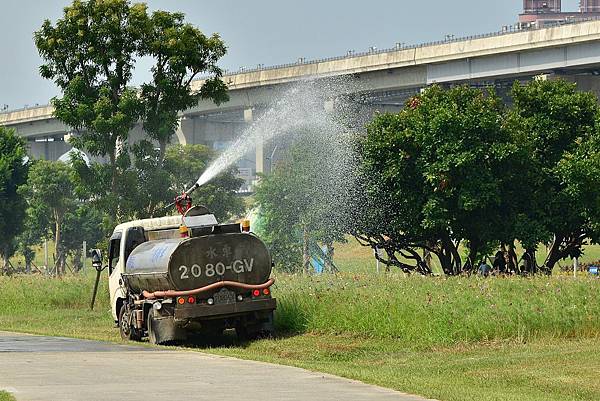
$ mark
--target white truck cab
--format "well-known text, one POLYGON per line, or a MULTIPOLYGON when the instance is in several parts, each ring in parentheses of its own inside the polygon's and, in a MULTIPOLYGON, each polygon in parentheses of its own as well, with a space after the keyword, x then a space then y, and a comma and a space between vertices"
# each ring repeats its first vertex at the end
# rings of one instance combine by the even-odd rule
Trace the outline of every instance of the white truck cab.
MULTIPOLYGON (((110 239, 108 253, 109 288, 112 313, 113 319, 117 322, 120 309, 127 296, 127 290, 121 278, 123 273, 125 273, 125 266, 127 258, 136 245, 146 240, 166 238, 179 238, 179 228, 182 224, 182 215, 177 216, 172 216, 132 221, 120 224, 116 226, 110 239), (143 228, 145 233, 140 233, 139 227, 143 228), (140 235, 148 236, 140 239, 140 235)), ((215 222, 214 216, 210 215, 215 222)))

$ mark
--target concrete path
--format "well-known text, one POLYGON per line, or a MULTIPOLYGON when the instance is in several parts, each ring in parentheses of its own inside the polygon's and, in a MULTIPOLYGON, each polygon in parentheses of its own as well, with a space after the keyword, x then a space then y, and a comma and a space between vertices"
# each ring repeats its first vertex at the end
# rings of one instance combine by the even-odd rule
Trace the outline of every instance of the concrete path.
POLYGON ((166 350, 155 348, 109 344, 100 342, 37 336, 0 332, 0 389, 12 392, 19 401, 108 401, 191 400, 232 401, 301 400, 420 401, 424 399, 342 378, 295 368, 210 355, 192 351, 166 350))

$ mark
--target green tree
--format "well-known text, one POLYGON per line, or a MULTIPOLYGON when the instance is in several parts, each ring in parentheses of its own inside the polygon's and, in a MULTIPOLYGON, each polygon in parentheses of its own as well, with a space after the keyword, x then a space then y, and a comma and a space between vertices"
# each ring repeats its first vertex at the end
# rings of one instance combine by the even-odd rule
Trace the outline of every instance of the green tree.
POLYGON ((434 85, 420 95, 413 98, 399 114, 378 115, 368 127, 368 133, 359 146, 362 163, 360 176, 362 185, 354 196, 357 202, 354 233, 362 243, 386 251, 387 257, 383 261, 409 272, 432 273, 419 250, 424 250, 436 255, 445 274, 454 275, 466 271, 472 271, 478 259, 487 254, 503 236, 502 229, 511 223, 513 212, 505 193, 519 163, 518 153, 509 136, 502 128, 503 104, 494 93, 462 86, 446 90, 434 85), (465 261, 458 248, 464 242, 469 252, 465 261))
POLYGON ((32 247, 39 245, 46 236, 47 232, 48 223, 45 218, 48 216, 34 215, 32 208, 27 207, 26 214, 23 225, 23 229, 17 239, 17 249, 20 254, 22 254, 25 260, 25 273, 31 273, 31 265, 35 257, 35 253, 32 247), (44 219, 44 222, 39 220, 44 219))
POLYGON ((344 241, 344 235, 349 229, 348 222, 351 218, 347 213, 348 173, 347 154, 342 154, 343 144, 318 133, 305 132, 298 135, 300 139, 287 150, 284 156, 270 175, 263 176, 256 190, 256 203, 259 208, 259 231, 271 250, 278 268, 288 271, 308 271, 312 249, 319 242, 327 248, 327 260, 332 260, 335 241, 344 241))
POLYGON ((177 127, 179 118, 177 113, 196 105, 200 99, 212 99, 217 105, 228 100, 227 87, 221 79, 223 73, 216 63, 226 54, 226 46, 217 34, 207 37, 196 27, 184 21, 184 14, 156 10, 150 17, 145 34, 141 43, 141 54, 146 57, 151 57, 156 62, 152 68, 152 81, 142 85, 141 96, 144 104, 143 125, 145 132, 160 145, 159 160, 163 160, 167 146, 177 127), (200 74, 208 74, 199 90, 194 93, 191 88, 191 82, 200 74))
POLYGON ((575 85, 561 80, 534 81, 524 85, 516 83, 512 89, 513 106, 506 119, 506 129, 512 134, 512 140, 524 154, 526 162, 515 182, 514 201, 519 212, 515 235, 527 250, 533 261, 538 243, 550 244, 548 255, 542 267, 547 272, 551 272, 555 264, 562 259, 581 256, 583 243, 588 239, 597 242, 600 234, 598 223, 600 219, 600 168, 598 156, 600 149, 598 137, 598 100, 592 93, 578 92, 575 85))
POLYGON ((82 257, 87 256, 82 254, 82 249, 83 241, 86 241, 87 249, 91 249, 97 247, 104 237, 104 232, 101 228, 104 216, 102 212, 92 207, 84 202, 77 202, 75 209, 69 210, 65 215, 63 224, 62 241, 62 246, 66 254, 73 256, 73 267, 76 272, 82 269, 82 257))
POLYGON ((207 37, 197 28, 185 22, 183 14, 158 11, 148 15, 145 3, 132 4, 127 0, 77 0, 64 9, 63 17, 54 24, 46 20, 40 30, 35 33, 35 43, 45 63, 40 68, 41 76, 54 81, 62 91, 62 97, 53 99, 56 117, 76 130, 77 134, 71 141, 74 146, 94 155, 108 158, 110 168, 76 169, 87 174, 95 174, 96 187, 102 185, 101 199, 96 203, 118 220, 126 217, 130 211, 127 207, 127 190, 132 178, 125 176, 132 162, 127 154, 127 135, 141 117, 145 132, 159 144, 159 161, 163 160, 166 147, 178 125, 178 113, 196 104, 199 99, 211 99, 218 104, 227 100, 226 86, 221 79, 222 71, 215 63, 226 53, 225 45, 217 34, 207 37), (139 92, 130 86, 133 68, 138 57, 151 58, 154 62, 151 81, 142 85, 139 92), (202 73, 209 74, 197 92, 191 90, 191 81, 202 73))
POLYGON ((8 267, 9 259, 14 253, 16 249, 16 237, 22 230, 22 226, 25 215, 24 199, 17 189, 26 182, 29 164, 26 160, 26 150, 24 140, 18 136, 13 130, 0 126, 0 253, 3 262, 0 273, 4 272, 8 267))
MULTIPOLYGON (((117 183, 119 189, 122 215, 120 220, 157 217, 173 213, 174 208, 166 208, 173 200, 198 179, 209 163, 217 155, 204 145, 175 145, 167 149, 164 160, 160 159, 160 150, 148 141, 141 141, 132 147, 133 152, 121 155, 119 159, 122 172, 117 183)), ((244 181, 235 176, 236 169, 228 169, 209 183, 196 190, 193 196, 195 204, 203 204, 212 211, 220 222, 242 214, 244 210, 244 202, 236 193, 244 181)), ((102 185, 98 185, 98 181, 107 180, 109 176, 105 165, 98 163, 87 164, 80 156, 74 155, 73 166, 77 172, 75 186, 79 198, 86 199, 94 206, 98 205, 103 209, 102 185)), ((104 228, 110 230, 115 221, 105 221, 104 228)))
POLYGON ((21 190, 23 194, 27 196, 29 203, 29 208, 28 212, 37 226, 45 228, 47 232, 51 232, 55 243, 56 275, 65 273, 66 248, 63 239, 63 229, 66 215, 76 208, 76 202, 73 184, 71 180, 72 168, 65 163, 40 160, 34 163, 30 170, 29 177, 26 185, 21 190))
MULTIPOLYGON (((128 0, 95 0, 81 1, 77 0, 64 9, 63 17, 53 24, 47 19, 35 34, 35 43, 44 62, 40 69, 42 77, 53 80, 62 92, 62 97, 56 97, 52 101, 57 118, 77 131, 78 135, 71 140, 75 147, 86 150, 93 155, 107 157, 110 162, 110 181, 109 192, 113 197, 117 195, 119 145, 126 143, 129 131, 137 123, 142 111, 141 99, 130 85, 136 56, 140 55, 140 41, 144 36, 148 21, 145 4, 138 3, 131 6, 128 0)), ((108 210, 117 211, 119 202, 114 199, 108 210)))
MULTIPOLYGON (((164 170, 168 173, 170 182, 169 203, 179 194, 197 180, 207 167, 211 161, 215 159, 217 155, 214 151, 203 145, 175 145, 167 149, 164 162, 164 170)), ((236 177, 237 168, 230 168, 196 190, 193 195, 194 203, 205 205, 216 217, 220 221, 225 221, 233 217, 239 216, 244 213, 245 208, 243 199, 235 193, 243 185, 243 180, 236 177)))

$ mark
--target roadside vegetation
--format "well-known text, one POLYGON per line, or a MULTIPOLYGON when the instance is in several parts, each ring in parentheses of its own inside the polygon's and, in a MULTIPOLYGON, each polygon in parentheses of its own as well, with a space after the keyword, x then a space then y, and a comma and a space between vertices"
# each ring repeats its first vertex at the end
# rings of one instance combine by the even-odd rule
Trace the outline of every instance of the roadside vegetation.
MULTIPOLYGON (((273 290, 279 302, 275 322, 280 337, 244 343, 229 333, 217 341, 194 345, 202 351, 305 367, 442 400, 600 400, 600 382, 594 379, 600 360, 596 345, 600 335, 600 280, 582 273, 576 279, 565 273, 573 257, 588 263, 599 260, 600 228, 600 111, 595 94, 578 92, 575 85, 561 80, 536 80, 527 84, 515 83, 507 105, 495 92, 462 86, 446 89, 434 85, 408 101, 398 114, 377 114, 351 145, 351 165, 320 140, 330 132, 305 134, 313 142, 293 144, 271 174, 261 178, 255 197, 261 234, 275 256, 277 282, 273 290), (309 275, 314 257, 322 259, 321 267, 333 274, 309 275), (376 275, 374 252, 381 263, 382 273, 376 275)), ((57 119, 81 133, 70 138, 75 150, 64 163, 26 159, 26 144, 12 129, 0 128, 0 330, 114 341, 121 341, 111 318, 106 276, 101 281, 95 310, 89 311, 94 272, 81 270, 81 241, 85 239, 89 248, 105 245, 107 233, 119 222, 168 214, 165 206, 204 171, 215 155, 206 145, 168 146, 177 129, 179 113, 205 99, 219 104, 229 98, 218 62, 227 50, 219 35, 206 36, 179 13, 148 11, 145 5, 117 0, 74 2, 55 23, 46 20, 33 37, 44 63, 39 72, 62 90, 52 103, 57 119), (140 57, 152 62, 152 78, 136 92, 131 86, 132 73, 140 57), (42 240, 49 240, 53 261, 43 274, 20 274, 39 269, 42 240), (127 134, 140 120, 147 136, 130 147, 127 134), (192 79, 207 74, 201 89, 192 91, 192 79), (84 153, 105 159, 106 163, 86 160, 84 153)), ((207 205, 221 221, 242 215, 246 206, 236 193, 242 183, 232 168, 195 192, 196 203, 207 205)), ((0 401, 12 398, 0 391, 0 401)))
MULTIPOLYGON (((337 247, 336 262, 343 272, 336 275, 307 276, 278 273, 274 293, 279 303, 276 318, 279 338, 239 344, 234 334, 228 334, 221 340, 195 345, 201 351, 291 365, 338 375, 442 400, 592 400, 600 398, 600 385, 586 374, 600 364, 596 344, 600 334, 600 281, 581 273, 576 280, 570 276, 490 278, 467 277, 431 278, 408 276, 398 272, 376 274, 370 250, 352 241, 337 247)), ((120 342, 118 330, 113 327, 105 280, 101 280, 101 287, 94 312, 88 310, 94 275, 85 273, 58 279, 29 276, 0 277, 0 328, 8 330, 120 342)))
POLYGON ((3 391, 0 390, 0 401, 16 401, 15 399, 10 393, 3 391))

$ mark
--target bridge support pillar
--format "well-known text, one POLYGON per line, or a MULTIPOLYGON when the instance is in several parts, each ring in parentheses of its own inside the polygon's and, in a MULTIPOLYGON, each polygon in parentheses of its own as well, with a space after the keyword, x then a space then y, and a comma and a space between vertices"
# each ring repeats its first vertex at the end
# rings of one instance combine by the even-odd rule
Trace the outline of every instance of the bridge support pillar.
MULTIPOLYGON (((255 169, 257 174, 261 174, 264 173, 264 143, 262 137, 257 137, 255 145, 255 169)), ((251 124, 254 121, 253 116, 253 108, 249 108, 244 110, 243 114, 244 116, 244 120, 247 124, 251 124)))
POLYGON ((567 75, 559 77, 566 80, 577 84, 577 91, 593 92, 595 95, 600 97, 600 76, 594 75, 580 75, 570 76, 567 75))
POLYGON ((39 140, 28 141, 28 152, 29 156, 46 160, 56 161, 62 155, 71 149, 71 145, 62 139, 47 137, 48 136, 37 139, 39 140))
POLYGON ((182 123, 183 117, 180 117, 178 121, 178 125, 175 132, 176 136, 178 140, 179 144, 183 145, 187 145, 187 140, 183 132, 182 125, 182 123))

